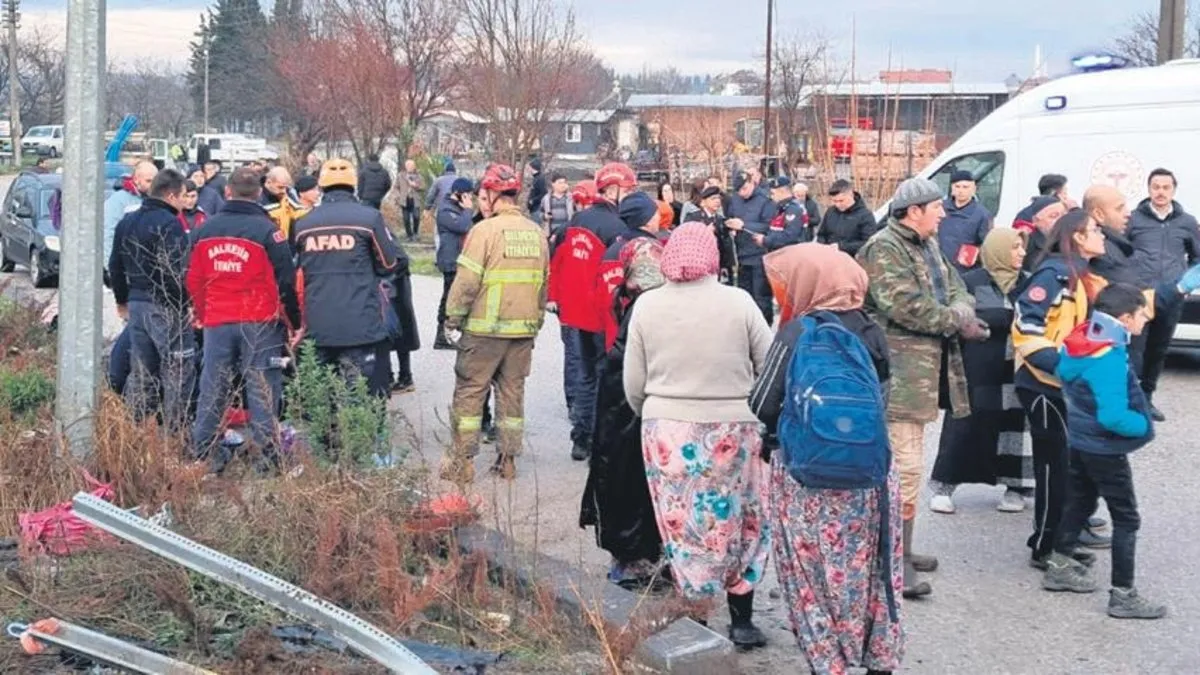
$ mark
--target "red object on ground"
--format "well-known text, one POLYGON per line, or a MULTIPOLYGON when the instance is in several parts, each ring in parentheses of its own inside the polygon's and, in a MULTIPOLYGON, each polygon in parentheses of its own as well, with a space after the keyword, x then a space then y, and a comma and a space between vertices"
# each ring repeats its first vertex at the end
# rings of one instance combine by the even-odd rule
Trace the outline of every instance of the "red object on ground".
POLYGON ((458 493, 446 493, 418 506, 413 513, 403 524, 403 529, 411 533, 430 533, 447 530, 479 520, 482 498, 478 495, 473 495, 470 499, 458 493))
MULTIPOLYGON (((25 652, 30 655, 37 655, 43 653, 47 647, 44 643, 40 642, 28 632, 24 632, 19 639, 20 643, 25 652)), ((57 620, 53 618, 49 618, 36 621, 27 627, 27 629, 48 635, 54 635, 58 633, 60 626, 57 620)))
POLYGON ((225 411, 224 424, 225 428, 246 427, 249 423, 249 411, 241 408, 231 407, 225 411))
MULTIPOLYGON (((22 539, 25 544, 43 553, 58 556, 65 556, 84 550, 97 539, 110 538, 107 534, 94 528, 74 514, 71 501, 67 501, 37 512, 19 514, 18 521, 22 539)), ((85 471, 83 472, 85 480, 92 488, 91 495, 110 502, 115 493, 110 484, 101 483, 85 471)))

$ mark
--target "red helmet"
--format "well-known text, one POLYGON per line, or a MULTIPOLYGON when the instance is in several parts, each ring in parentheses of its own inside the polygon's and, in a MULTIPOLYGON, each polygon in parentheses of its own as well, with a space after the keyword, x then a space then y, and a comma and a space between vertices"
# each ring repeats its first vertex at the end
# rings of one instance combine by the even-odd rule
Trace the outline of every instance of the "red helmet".
POLYGON ((636 174, 629 166, 623 163, 610 163, 605 165, 596 173, 595 180, 597 190, 602 191, 614 185, 627 189, 631 189, 637 186, 636 174))
POLYGON ((480 182, 480 188, 486 190, 497 192, 519 192, 521 188, 521 177, 511 166, 494 163, 487 167, 480 182))
POLYGON ((576 205, 583 207, 589 206, 596 201, 597 197, 596 183, 592 180, 582 180, 577 183, 572 190, 571 194, 572 198, 576 205))

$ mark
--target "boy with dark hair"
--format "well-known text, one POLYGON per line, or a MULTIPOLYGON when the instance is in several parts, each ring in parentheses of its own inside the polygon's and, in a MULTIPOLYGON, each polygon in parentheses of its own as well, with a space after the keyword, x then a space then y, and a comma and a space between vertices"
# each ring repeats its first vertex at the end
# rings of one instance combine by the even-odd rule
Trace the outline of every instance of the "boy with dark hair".
POLYGON ((1130 364, 1127 347, 1132 337, 1142 332, 1149 317, 1144 294, 1135 286, 1119 283, 1106 287, 1094 301, 1092 319, 1076 328, 1063 344, 1057 373, 1062 380, 1068 414, 1069 474, 1068 500, 1058 530, 1060 534, 1041 585, 1048 591, 1093 592, 1099 587, 1087 570, 1094 557, 1076 551, 1079 533, 1097 506, 1098 498, 1103 497, 1112 517, 1112 574, 1108 614, 1115 618, 1157 619, 1166 615, 1166 607, 1140 597, 1134 586, 1135 542, 1140 523, 1128 454, 1148 444, 1154 437, 1148 401, 1130 364))

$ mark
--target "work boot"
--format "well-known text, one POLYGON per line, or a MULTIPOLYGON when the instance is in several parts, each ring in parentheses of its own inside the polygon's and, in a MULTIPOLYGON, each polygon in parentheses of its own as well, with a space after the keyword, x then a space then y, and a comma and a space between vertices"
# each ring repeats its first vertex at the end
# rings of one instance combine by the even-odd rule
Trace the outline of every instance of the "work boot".
POLYGON ((474 481, 474 476, 475 472, 473 459, 457 457, 445 459, 439 474, 441 479, 456 484, 461 490, 465 491, 465 486, 471 485, 474 481))
POLYGON ((727 594, 727 598, 731 621, 729 629, 729 639, 737 647, 744 650, 762 647, 767 644, 766 636, 752 621, 754 592, 752 591, 744 595, 727 594))
POLYGON ((1167 613, 1167 606, 1154 603, 1140 596, 1134 588, 1123 589, 1114 587, 1110 591, 1110 597, 1107 612, 1110 617, 1124 619, 1158 619, 1164 617, 1167 613))
POLYGON ((1090 575, 1087 567, 1073 559, 1054 551, 1046 561, 1047 567, 1041 585, 1044 590, 1056 592, 1090 593, 1097 590, 1097 583, 1090 575))
POLYGON ((904 576, 903 583, 902 597, 905 599, 915 599, 932 594, 932 587, 928 582, 919 579, 918 574, 910 560, 906 555, 904 559, 903 572, 904 576))
POLYGON ((516 478, 515 458, 509 455, 499 455, 490 470, 490 473, 502 480, 510 481, 516 478))
POLYGON ((920 555, 912 552, 912 547, 914 519, 904 521, 903 525, 904 547, 904 557, 911 562, 916 571, 927 573, 936 571, 938 567, 938 559, 932 556, 920 555))
POLYGON ((589 459, 590 455, 590 449, 589 444, 581 440, 576 440, 571 451, 571 459, 575 461, 585 461, 589 459))
POLYGON ((444 331, 444 324, 439 322, 433 346, 433 350, 455 350, 455 346, 446 339, 444 331))

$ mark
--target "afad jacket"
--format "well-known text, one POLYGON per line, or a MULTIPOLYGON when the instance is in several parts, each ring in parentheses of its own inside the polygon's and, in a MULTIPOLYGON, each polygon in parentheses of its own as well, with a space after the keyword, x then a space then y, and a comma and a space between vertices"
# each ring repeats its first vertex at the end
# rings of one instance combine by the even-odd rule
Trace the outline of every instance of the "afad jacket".
POLYGON ((1068 442, 1072 449, 1083 452, 1107 455, 1127 454, 1148 444, 1155 437, 1147 399, 1130 365, 1126 346, 1127 334, 1115 319, 1097 312, 1091 321, 1080 325, 1067 337, 1061 350, 1057 373, 1062 378, 1068 414, 1067 424, 1068 442))
POLYGON ((1087 263, 1081 259, 1074 260, 1071 266, 1062 255, 1052 254, 1046 258, 1028 280, 1018 296, 1015 308, 1012 335, 1016 367, 1014 382, 1017 387, 1056 396, 1061 395, 1062 384, 1056 373, 1060 358, 1060 348, 1068 336, 1079 326, 1086 323, 1089 309, 1089 302, 1084 277, 1088 274, 1087 263), (1072 265, 1080 277, 1072 283, 1072 265))
POLYGON ((549 301, 557 303, 559 320, 565 326, 593 333, 602 333, 604 327, 603 314, 607 309, 597 291, 601 265, 607 249, 626 229, 614 206, 605 200, 575 214, 562 236, 558 239, 552 255, 548 292, 549 301))

